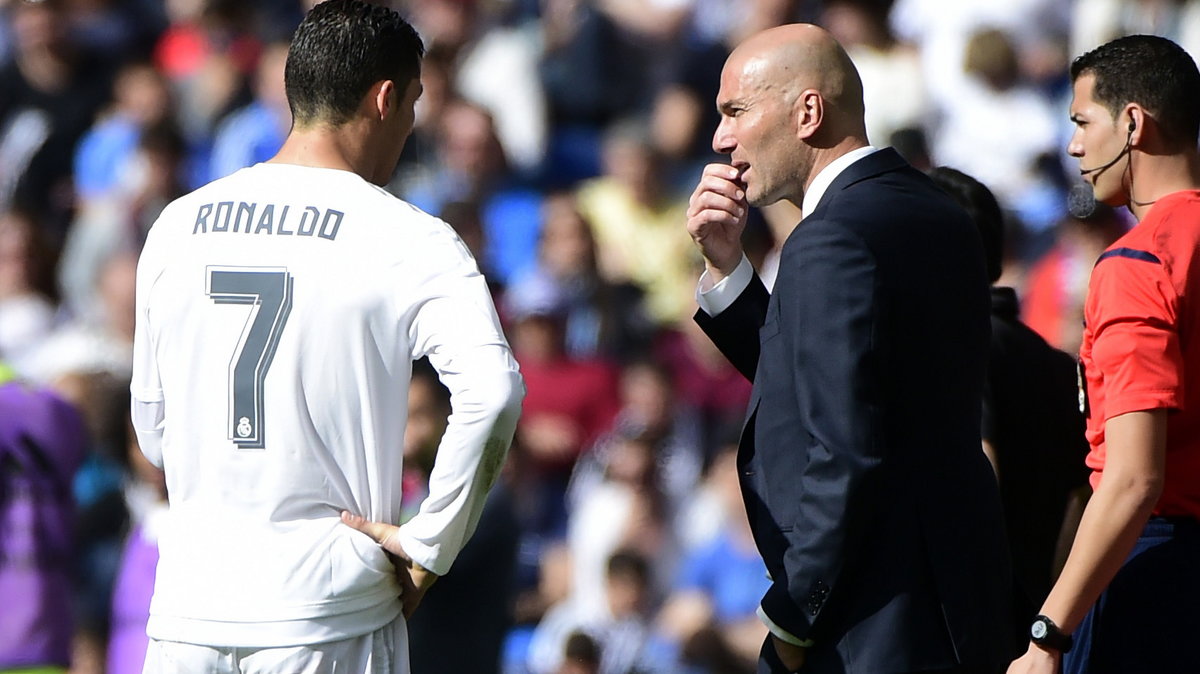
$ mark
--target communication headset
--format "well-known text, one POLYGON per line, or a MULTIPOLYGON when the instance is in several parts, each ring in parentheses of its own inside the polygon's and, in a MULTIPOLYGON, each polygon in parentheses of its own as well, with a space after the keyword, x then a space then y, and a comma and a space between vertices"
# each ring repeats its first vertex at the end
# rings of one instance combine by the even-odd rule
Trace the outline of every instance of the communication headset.
POLYGON ((1131 118, 1128 125, 1128 132, 1126 144, 1119 154, 1115 156, 1112 160, 1102 165, 1093 168, 1080 170, 1080 175, 1085 176, 1095 172, 1106 170, 1115 164, 1128 153, 1131 147, 1132 135, 1136 129, 1136 122, 1131 118))

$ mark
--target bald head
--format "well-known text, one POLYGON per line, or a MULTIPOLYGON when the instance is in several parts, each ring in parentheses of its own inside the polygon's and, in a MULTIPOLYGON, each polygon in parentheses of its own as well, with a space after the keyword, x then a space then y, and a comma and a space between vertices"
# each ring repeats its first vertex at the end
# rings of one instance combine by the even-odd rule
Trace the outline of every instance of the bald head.
POLYGON ((726 70, 779 95, 790 105, 803 90, 812 89, 819 92, 828 110, 826 124, 838 127, 839 131, 848 135, 865 135, 863 95, 861 79, 851 59, 838 42, 825 29, 809 24, 789 24, 768 29, 754 35, 739 45, 731 54, 726 65, 726 70))
POLYGON ((763 206, 784 199, 800 206, 807 186, 824 167, 849 151, 868 146, 864 121, 862 86, 857 71, 841 46, 824 30, 812 25, 796 24, 774 28, 758 33, 737 47, 726 61, 716 101, 722 119, 714 133, 713 150, 729 156, 751 206, 763 206))

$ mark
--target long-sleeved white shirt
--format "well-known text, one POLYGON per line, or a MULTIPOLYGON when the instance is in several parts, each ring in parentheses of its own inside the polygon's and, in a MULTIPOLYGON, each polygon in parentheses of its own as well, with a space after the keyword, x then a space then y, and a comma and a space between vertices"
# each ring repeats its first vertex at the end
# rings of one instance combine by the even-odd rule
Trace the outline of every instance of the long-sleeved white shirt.
POLYGON ((475 528, 488 490, 497 476, 512 436, 524 391, 518 368, 500 328, 486 284, 465 246, 448 226, 347 171, 261 163, 201 188, 167 206, 149 234, 138 268, 133 404, 133 422, 144 453, 165 470, 171 507, 160 541, 160 558, 148 632, 153 638, 213 645, 267 647, 309 644, 365 634, 394 619, 401 611, 393 567, 374 541, 338 521, 342 509, 379 521, 396 522, 400 514, 402 446, 412 361, 426 355, 451 393, 452 411, 420 512, 400 529, 403 548, 418 564, 443 575, 475 528))

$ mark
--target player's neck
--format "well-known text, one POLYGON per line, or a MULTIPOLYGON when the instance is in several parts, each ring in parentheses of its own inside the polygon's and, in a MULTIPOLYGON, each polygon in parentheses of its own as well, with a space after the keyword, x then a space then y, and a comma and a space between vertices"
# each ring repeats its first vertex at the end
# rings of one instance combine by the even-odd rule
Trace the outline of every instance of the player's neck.
POLYGON ((334 127, 321 125, 293 128, 279 151, 266 163, 280 163, 311 167, 346 170, 367 178, 373 168, 372 157, 365 134, 357 133, 347 126, 334 127))

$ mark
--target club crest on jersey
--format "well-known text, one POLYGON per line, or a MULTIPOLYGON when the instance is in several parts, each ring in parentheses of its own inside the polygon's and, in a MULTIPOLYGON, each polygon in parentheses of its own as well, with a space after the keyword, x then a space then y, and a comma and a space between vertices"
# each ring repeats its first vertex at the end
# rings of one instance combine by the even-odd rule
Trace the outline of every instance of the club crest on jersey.
POLYGON ((253 432, 253 430, 248 417, 241 417, 236 427, 236 431, 239 437, 246 438, 250 436, 253 432))
POLYGON ((313 237, 313 236, 335 241, 345 213, 332 209, 323 210, 313 206, 307 206, 299 210, 298 222, 289 205, 264 204, 226 201, 199 205, 192 234, 225 233, 264 234, 268 235, 313 237))

